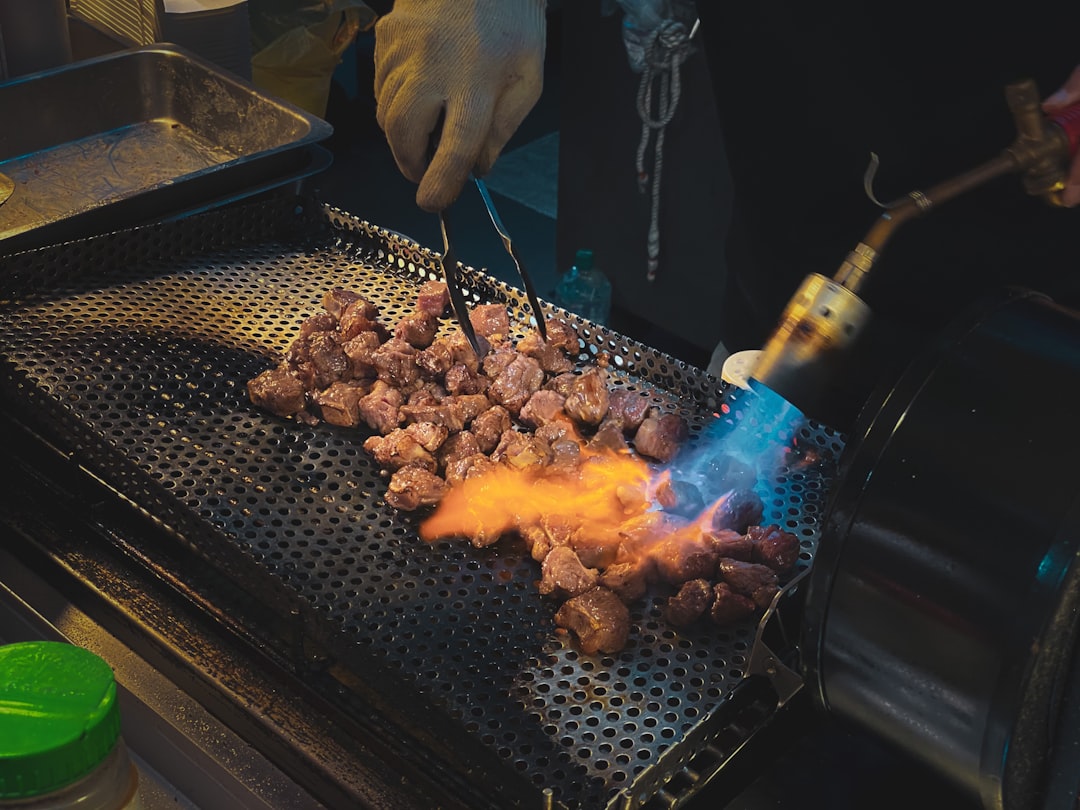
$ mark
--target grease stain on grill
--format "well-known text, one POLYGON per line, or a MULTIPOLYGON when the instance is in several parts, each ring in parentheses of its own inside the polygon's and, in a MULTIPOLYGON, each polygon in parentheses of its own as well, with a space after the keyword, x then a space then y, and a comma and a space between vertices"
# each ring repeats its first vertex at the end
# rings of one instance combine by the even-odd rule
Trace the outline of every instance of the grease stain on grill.
MULTIPOLYGON (((0 311, 5 383, 78 444, 89 468, 222 571, 279 587, 306 602, 350 643, 367 650, 400 676, 393 688, 422 694, 514 774, 567 808, 642 806, 662 790, 677 790, 678 770, 729 733, 724 703, 742 678, 755 628, 698 626, 677 633, 665 623, 659 599, 633 604, 629 645, 616 655, 584 656, 553 626, 554 607, 534 587, 540 571, 522 545, 506 540, 482 550, 463 541, 426 544, 417 537, 417 517, 398 513, 383 502, 386 480, 361 446, 366 432, 329 426, 305 427, 258 411, 248 403, 244 384, 283 353, 330 286, 349 286, 375 301, 389 324, 411 310, 419 284, 438 276, 435 255, 397 235, 326 208, 318 231, 285 241, 257 206, 159 230, 145 229, 70 246, 59 262, 16 256, 3 284, 28 283, 26 296, 14 296, 0 311)), ((738 395, 687 365, 551 306, 579 330, 582 361, 607 358, 613 382, 688 420, 693 445, 722 403, 734 425, 744 418, 738 395)), ((820 465, 782 471, 763 494, 766 523, 775 522, 801 538, 800 569, 812 564, 828 480, 820 465)), ((471 301, 506 302, 519 338, 529 324, 525 295, 480 272, 464 268, 471 301)), ((827 462, 839 456, 842 439, 827 429, 809 425, 798 438, 827 462)))

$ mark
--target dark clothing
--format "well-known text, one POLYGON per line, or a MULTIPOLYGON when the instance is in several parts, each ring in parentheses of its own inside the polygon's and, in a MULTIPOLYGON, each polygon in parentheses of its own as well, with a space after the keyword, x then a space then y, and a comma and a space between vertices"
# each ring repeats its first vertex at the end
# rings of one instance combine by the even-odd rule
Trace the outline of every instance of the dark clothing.
MULTIPOLYGON (((882 159, 874 191, 886 202, 961 173, 999 154, 1017 135, 1003 95, 1006 83, 1033 78, 1042 97, 1057 89, 1080 60, 1080 8, 1072 3, 1035 3, 1008 10, 981 4, 964 11, 947 2, 881 3, 724 2, 702 1, 698 5, 735 192, 735 210, 728 251, 729 270, 757 312, 776 314, 808 271, 831 275, 881 213, 863 192, 862 177, 873 151, 882 159)), ((1055 209, 1025 193, 1018 175, 998 179, 898 228, 863 291, 879 329, 928 334, 953 318, 958 310, 987 291, 1012 283, 1046 292, 1064 305, 1080 307, 1080 210, 1055 209)))

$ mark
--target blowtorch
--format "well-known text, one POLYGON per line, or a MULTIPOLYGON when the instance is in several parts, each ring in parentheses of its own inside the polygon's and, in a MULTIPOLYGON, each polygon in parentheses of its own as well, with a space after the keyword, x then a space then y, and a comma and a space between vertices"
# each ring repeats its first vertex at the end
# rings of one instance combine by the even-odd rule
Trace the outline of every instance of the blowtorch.
POLYGON ((762 386, 813 418, 825 408, 831 391, 872 315, 869 307, 857 294, 889 239, 901 224, 926 214, 938 205, 1004 174, 1022 172, 1025 191, 1059 207, 1070 160, 1080 145, 1080 104, 1053 116, 1044 116, 1035 82, 1026 80, 1006 85, 1005 96, 1017 128, 1017 138, 996 157, 925 192, 916 190, 896 201, 883 206, 885 210, 831 278, 814 272, 806 277, 787 304, 751 371, 749 383, 753 389, 762 386))

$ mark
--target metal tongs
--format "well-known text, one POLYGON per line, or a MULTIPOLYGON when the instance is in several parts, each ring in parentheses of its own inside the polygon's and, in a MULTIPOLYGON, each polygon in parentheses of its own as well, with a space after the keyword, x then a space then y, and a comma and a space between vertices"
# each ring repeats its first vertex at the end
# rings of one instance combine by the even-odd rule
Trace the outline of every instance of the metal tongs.
MULTIPOLYGON (((446 210, 440 210, 438 214, 443 246, 441 263, 455 317, 478 358, 482 358, 483 354, 469 315, 467 304, 461 285, 448 216, 446 210)), ((522 282, 540 334, 546 341, 547 333, 545 320, 535 289, 506 228, 498 214, 486 185, 478 176, 470 175, 480 193, 492 223, 498 233, 507 252, 514 262, 518 274, 522 282)), ((429 141, 429 161, 433 156, 437 146, 442 124, 441 119, 429 141)))
POLYGON ((521 280, 541 336, 546 342, 547 334, 545 319, 540 304, 530 277, 522 261, 519 253, 515 248, 509 233, 498 214, 491 196, 484 181, 479 177, 471 175, 473 180, 483 199, 488 214, 503 243, 504 247, 514 262, 518 275, 521 280))

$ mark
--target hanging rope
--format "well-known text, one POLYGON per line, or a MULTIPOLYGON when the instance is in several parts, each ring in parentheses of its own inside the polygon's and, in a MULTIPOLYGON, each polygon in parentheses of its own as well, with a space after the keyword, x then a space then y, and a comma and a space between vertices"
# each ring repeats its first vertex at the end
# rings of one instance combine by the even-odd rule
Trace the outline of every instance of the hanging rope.
POLYGON ((650 220, 647 242, 648 257, 647 280, 654 281, 659 268, 660 242, 659 211, 665 129, 674 116, 681 94, 681 67, 690 54, 690 40, 693 34, 682 22, 666 20, 657 27, 645 47, 644 62, 637 98, 637 107, 642 126, 636 163, 639 191, 650 194, 650 220), (652 147, 652 172, 646 171, 645 164, 651 141, 652 147))

